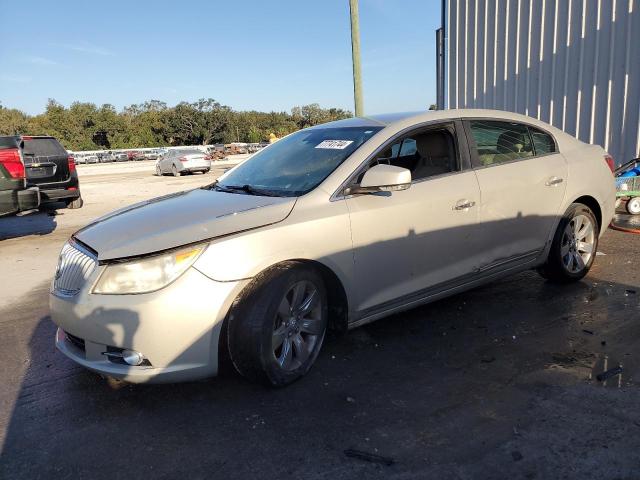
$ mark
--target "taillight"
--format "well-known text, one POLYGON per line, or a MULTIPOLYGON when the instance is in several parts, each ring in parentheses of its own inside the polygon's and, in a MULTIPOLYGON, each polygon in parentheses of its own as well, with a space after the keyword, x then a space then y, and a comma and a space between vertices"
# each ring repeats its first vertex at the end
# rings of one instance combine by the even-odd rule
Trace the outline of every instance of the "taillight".
POLYGON ((76 167, 75 160, 73 156, 69 155, 68 158, 68 168, 70 173, 76 171, 76 167))
POLYGON ((615 164, 614 160, 612 156, 606 153, 604 157, 605 161, 613 173, 615 170, 615 164))
POLYGON ((179 160, 182 162, 186 162, 188 159, 184 156, 180 157, 179 156, 179 160))
POLYGON ((6 149, 0 150, 0 162, 7 170, 12 178, 19 179, 25 179, 25 168, 23 163, 18 149, 14 148, 15 149, 6 149))

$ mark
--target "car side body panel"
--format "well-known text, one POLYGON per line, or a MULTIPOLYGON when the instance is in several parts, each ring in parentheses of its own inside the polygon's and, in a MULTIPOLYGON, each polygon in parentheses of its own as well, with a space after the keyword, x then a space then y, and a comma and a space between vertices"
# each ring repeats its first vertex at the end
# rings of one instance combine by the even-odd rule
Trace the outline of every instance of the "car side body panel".
POLYGON ((567 162, 568 167, 567 184, 564 202, 564 211, 577 199, 583 197, 592 197, 597 201, 601 211, 601 221, 600 236, 604 233, 613 218, 615 211, 615 193, 616 193, 614 176, 604 160, 605 152, 600 146, 586 144, 574 139, 574 144, 562 152, 567 162), (603 179, 596 182, 592 179, 603 179))
POLYGON ((334 272, 341 282, 349 299, 353 294, 354 262, 348 209, 344 200, 333 202, 320 202, 321 197, 327 198, 322 192, 313 192, 304 197, 299 198, 289 216, 281 222, 213 241, 195 263, 195 267, 210 278, 222 282, 233 281, 250 278, 278 263, 290 260, 307 260, 321 263, 334 272))
MULTIPOLYGON (((195 265, 211 278, 220 281, 231 281, 250 278, 278 263, 290 260, 303 260, 316 261, 330 268, 340 280, 349 300, 351 321, 360 324, 415 305, 446 296, 543 263, 561 215, 575 199, 585 195, 592 195, 600 205, 606 225, 613 214, 614 187, 613 178, 603 158, 604 153, 600 147, 587 145, 561 131, 529 117, 505 112, 476 110, 450 111, 423 114, 424 123, 420 117, 395 123, 382 130, 352 155, 315 190, 299 198, 289 217, 277 224, 214 241, 195 265), (383 296, 363 302, 363 283, 368 281, 367 276, 359 277, 353 249, 360 247, 354 243, 349 209, 342 198, 334 196, 355 170, 391 138, 417 126, 475 117, 495 118, 518 121, 538 127, 552 134, 556 141, 560 154, 552 155, 548 161, 560 163, 567 178, 561 190, 565 193, 544 213, 529 212, 533 217, 542 218, 547 238, 543 235, 524 256, 519 250, 499 261, 489 254, 475 257, 476 268, 453 279, 431 275, 422 289, 407 295, 405 291, 395 302, 383 309, 389 299, 383 296), (613 179, 594 182, 589 178, 613 179), (599 187, 594 189, 592 183, 598 183, 599 187)), ((372 231, 384 232, 387 226, 382 220, 371 224, 372 231)), ((509 224, 514 218, 500 218, 489 221, 496 226, 509 224)), ((382 274, 388 273, 384 266, 386 259, 381 257, 377 263, 382 274)), ((392 192, 391 196, 405 194, 409 192, 392 192)), ((521 162, 513 162, 513 168, 517 169, 521 162)), ((418 283, 406 291, 415 290, 418 283)), ((523 196, 528 193, 523 185, 523 196)))

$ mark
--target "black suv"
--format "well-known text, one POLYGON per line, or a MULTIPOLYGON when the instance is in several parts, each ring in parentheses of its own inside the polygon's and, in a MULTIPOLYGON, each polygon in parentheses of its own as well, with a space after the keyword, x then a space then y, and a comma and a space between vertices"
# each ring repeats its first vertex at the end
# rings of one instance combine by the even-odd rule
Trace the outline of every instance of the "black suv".
POLYGON ((80 208, 83 204, 79 186, 79 182, 74 159, 54 137, 48 136, 22 136, 23 146, 22 154, 26 170, 27 186, 39 186, 41 198, 41 207, 51 207, 56 203, 62 202, 69 208, 80 208))
POLYGON ((0 137, 0 215, 6 215, 37 208, 40 203, 39 187, 26 187, 25 168, 22 156, 22 140, 16 136, 9 137, 0 137))

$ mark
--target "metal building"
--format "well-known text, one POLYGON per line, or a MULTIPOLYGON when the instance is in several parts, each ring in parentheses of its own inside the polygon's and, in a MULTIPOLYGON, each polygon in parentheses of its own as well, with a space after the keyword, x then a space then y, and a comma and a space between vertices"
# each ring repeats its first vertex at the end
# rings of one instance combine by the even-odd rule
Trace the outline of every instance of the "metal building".
POLYGON ((447 0, 443 7, 445 11, 446 104, 447 108, 492 108, 522 113, 541 119, 587 142, 601 145, 613 155, 618 164, 640 155, 640 0, 447 0))

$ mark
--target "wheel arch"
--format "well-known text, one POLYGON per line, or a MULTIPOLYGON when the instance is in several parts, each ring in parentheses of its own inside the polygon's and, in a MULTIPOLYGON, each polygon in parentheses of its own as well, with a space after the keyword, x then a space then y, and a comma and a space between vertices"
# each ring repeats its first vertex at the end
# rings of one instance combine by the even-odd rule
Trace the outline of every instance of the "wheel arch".
POLYGON ((574 200, 572 203, 577 203, 582 204, 590 208, 593 212, 595 216, 598 223, 599 231, 601 233, 603 228, 602 221, 602 209, 598 201, 593 197, 589 195, 583 195, 574 200))
POLYGON ((324 282, 327 293, 329 305, 329 328, 341 332, 347 331, 349 306, 346 291, 342 282, 336 273, 328 266, 318 261, 306 259, 295 259, 291 261, 309 266, 319 272, 324 282))
POLYGON ((237 303, 252 291, 260 286, 265 275, 275 269, 287 267, 292 263, 302 265, 310 266, 320 274, 324 282, 327 293, 329 305, 329 329, 342 333, 348 329, 349 312, 348 297, 342 281, 336 273, 328 266, 316 260, 301 258, 282 260, 265 268, 252 278, 250 282, 243 287, 229 306, 222 322, 221 330, 217 340, 218 350, 218 365, 224 369, 228 368, 229 363, 227 341, 227 332, 232 311, 237 303))

